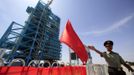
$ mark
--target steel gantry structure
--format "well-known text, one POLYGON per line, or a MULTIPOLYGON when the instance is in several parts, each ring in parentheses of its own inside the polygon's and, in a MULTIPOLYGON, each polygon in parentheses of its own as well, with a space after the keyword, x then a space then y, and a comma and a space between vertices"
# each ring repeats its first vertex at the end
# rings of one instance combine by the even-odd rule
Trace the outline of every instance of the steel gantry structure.
POLYGON ((27 64, 32 60, 47 60, 51 61, 58 60, 60 59, 61 51, 61 47, 59 39, 59 35, 60 19, 59 17, 52 13, 51 9, 50 9, 48 4, 46 4, 40 0, 39 0, 35 8, 31 7, 28 7, 27 10, 26 10, 29 15, 29 16, 26 22, 25 21, 25 25, 21 25, 13 21, 7 30, 1 38, 0 41, 0 48, 5 48, 11 50, 11 51, 4 56, 3 57, 7 63, 8 62, 9 62, 15 58, 21 58, 25 60, 26 64, 27 64))

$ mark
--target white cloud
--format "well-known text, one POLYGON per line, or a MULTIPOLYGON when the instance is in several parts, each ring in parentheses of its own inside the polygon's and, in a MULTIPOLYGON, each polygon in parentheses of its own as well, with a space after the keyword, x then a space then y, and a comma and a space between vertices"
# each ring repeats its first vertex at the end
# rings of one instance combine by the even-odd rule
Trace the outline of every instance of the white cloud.
POLYGON ((127 25, 127 24, 131 19, 132 21, 132 19, 134 16, 134 14, 131 15, 126 17, 116 22, 111 25, 109 25, 111 26, 107 28, 102 30, 95 31, 91 31, 83 33, 82 35, 87 35, 94 34, 101 35, 107 33, 108 33, 115 30, 116 29, 118 29, 123 26, 127 25))

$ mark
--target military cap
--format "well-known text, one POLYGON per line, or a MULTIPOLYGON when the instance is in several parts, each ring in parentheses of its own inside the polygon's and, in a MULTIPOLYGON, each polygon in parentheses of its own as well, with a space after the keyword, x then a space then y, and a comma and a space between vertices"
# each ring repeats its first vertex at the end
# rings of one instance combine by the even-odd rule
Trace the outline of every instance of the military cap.
POLYGON ((113 45, 113 41, 109 40, 108 40, 104 42, 104 46, 106 46, 108 44, 113 45))

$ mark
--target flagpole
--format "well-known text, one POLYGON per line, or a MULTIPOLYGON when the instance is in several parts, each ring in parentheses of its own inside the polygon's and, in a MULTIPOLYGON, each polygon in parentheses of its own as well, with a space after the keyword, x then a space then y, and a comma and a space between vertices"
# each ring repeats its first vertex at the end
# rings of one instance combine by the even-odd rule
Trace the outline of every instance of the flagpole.
POLYGON ((77 55, 75 53, 76 57, 77 65, 79 65, 79 59, 77 55))
POLYGON ((69 62, 71 66, 71 51, 69 47, 68 46, 69 50, 69 62))

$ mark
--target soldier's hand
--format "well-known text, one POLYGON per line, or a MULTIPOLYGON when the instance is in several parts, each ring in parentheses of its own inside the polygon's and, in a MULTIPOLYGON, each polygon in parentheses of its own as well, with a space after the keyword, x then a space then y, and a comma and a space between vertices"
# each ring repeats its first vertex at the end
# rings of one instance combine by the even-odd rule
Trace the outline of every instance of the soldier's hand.
POLYGON ((133 72, 134 72, 134 69, 130 69, 132 68, 128 69, 129 73, 130 71, 133 72))
POLYGON ((134 69, 131 71, 134 72, 134 69))
POLYGON ((88 48, 92 50, 96 50, 97 49, 93 46, 88 46, 88 48))

